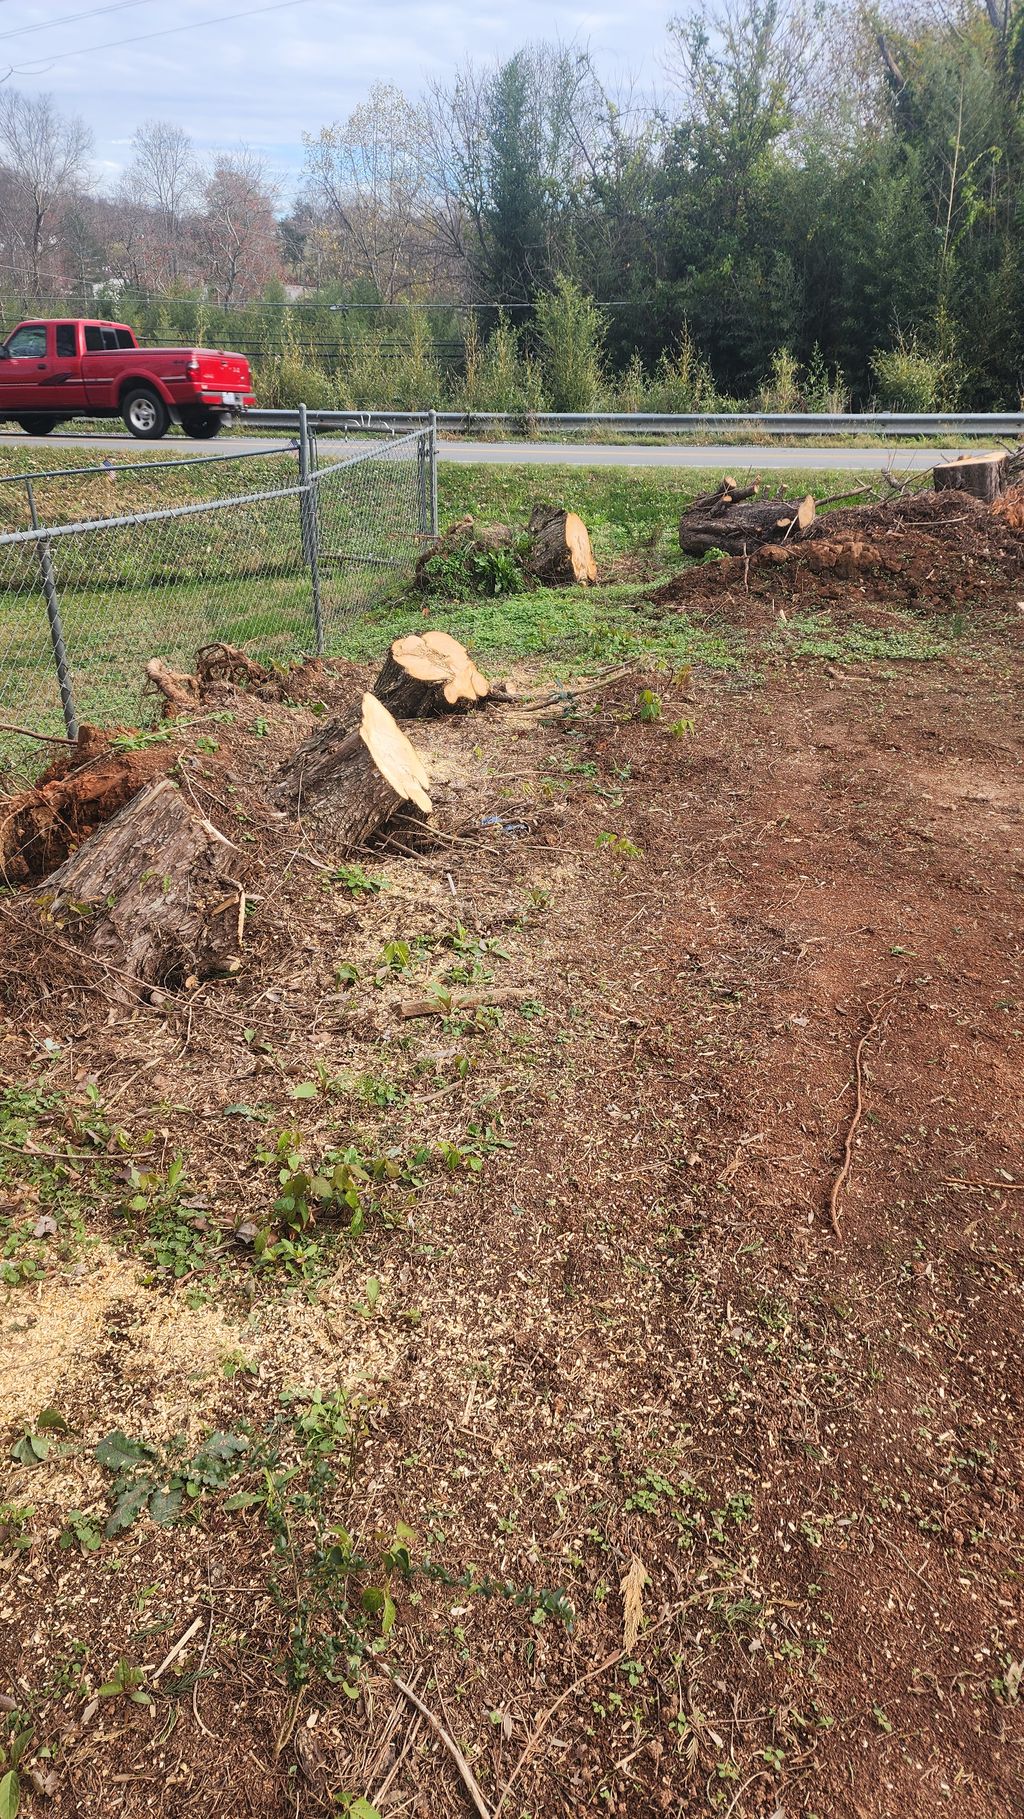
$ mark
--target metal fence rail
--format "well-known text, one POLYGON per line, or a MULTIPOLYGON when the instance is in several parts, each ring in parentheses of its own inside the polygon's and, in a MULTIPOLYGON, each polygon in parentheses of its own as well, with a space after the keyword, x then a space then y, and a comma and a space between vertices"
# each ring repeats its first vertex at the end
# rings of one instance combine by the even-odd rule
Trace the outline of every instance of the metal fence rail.
MULTIPOLYGON (((307 413, 313 429, 397 433, 428 426, 470 435, 488 427, 527 436, 556 432, 579 433, 602 428, 635 435, 716 436, 751 430, 769 435, 816 438, 840 435, 923 437, 971 436, 1024 437, 1024 412, 992 414, 980 413, 911 414, 907 413, 765 413, 753 412, 666 414, 648 413, 537 413, 319 410, 307 413)), ((298 428, 298 412, 284 409, 248 411, 244 420, 247 426, 285 431, 298 428)))
MULTIPOLYGON (((196 648, 218 641, 240 644, 262 661, 284 663, 313 654, 334 655, 356 617, 410 579, 416 555, 436 526, 432 477, 436 450, 430 430, 418 430, 318 469, 314 446, 303 425, 296 482, 189 503, 46 524, 37 509, 35 481, 26 476, 29 527, 0 535, 0 721, 31 734, 76 737, 80 722, 138 725, 147 712, 142 697, 145 662, 156 655, 175 667, 190 667, 196 648)), ((38 747, 32 739, 0 727, 0 772, 38 768, 38 747)))

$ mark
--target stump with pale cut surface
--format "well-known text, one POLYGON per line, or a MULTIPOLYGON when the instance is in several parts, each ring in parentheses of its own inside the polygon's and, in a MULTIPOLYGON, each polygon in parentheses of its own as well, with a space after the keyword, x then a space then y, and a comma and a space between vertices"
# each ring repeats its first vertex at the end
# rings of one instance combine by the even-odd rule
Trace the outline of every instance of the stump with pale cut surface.
POLYGON ((45 881, 37 901, 45 921, 58 925, 75 946, 109 968, 109 989, 120 997, 133 997, 133 985, 178 987, 188 979, 237 971, 245 916, 245 890, 229 873, 233 844, 188 804, 178 787, 166 776, 144 788, 45 881))
POLYGON ((757 497, 758 487, 737 488, 735 481, 727 477, 715 492, 696 499, 680 518, 678 537, 683 554, 698 556, 716 548, 730 555, 748 556, 764 545, 800 541, 815 534, 816 507, 813 497, 809 495, 798 501, 764 500, 757 497))
POLYGON ((341 854, 363 845, 398 812, 419 818, 432 814, 428 774, 421 759, 386 707, 372 694, 364 692, 359 713, 354 719, 332 721, 317 729, 278 770, 273 788, 276 801, 301 817, 311 815, 334 851, 341 854))
POLYGON ((964 454, 952 461, 937 465, 933 470, 933 490, 953 490, 965 492, 985 503, 993 503, 1004 490, 1006 482, 1007 454, 1000 451, 964 454))
POLYGON ((490 683, 476 667, 464 645, 446 633, 432 631, 422 635, 413 634, 394 640, 372 691, 397 719, 427 718, 455 712, 463 712, 480 705, 490 696, 490 683))
POLYGON ((576 513, 549 506, 537 506, 532 513, 527 528, 533 543, 527 565, 531 575, 549 586, 592 585, 597 581, 597 568, 588 531, 584 521, 576 513))

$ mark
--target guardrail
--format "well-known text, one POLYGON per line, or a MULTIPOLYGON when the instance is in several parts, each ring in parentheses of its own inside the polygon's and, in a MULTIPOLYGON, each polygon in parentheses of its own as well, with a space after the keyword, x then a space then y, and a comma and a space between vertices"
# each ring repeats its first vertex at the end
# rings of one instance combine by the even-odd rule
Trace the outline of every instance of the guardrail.
MULTIPOLYGON (((756 412, 668 414, 636 413, 518 413, 402 412, 308 409, 309 428, 317 432, 332 430, 399 434, 430 425, 439 430, 471 434, 480 429, 499 428, 527 438, 552 431, 577 432, 604 428, 636 435, 716 435, 750 429, 771 435, 808 438, 858 434, 909 437, 981 436, 1024 437, 1024 412, 919 414, 899 413, 760 413, 756 412)), ((253 427, 295 431, 299 425, 298 410, 257 410, 248 412, 242 421, 253 427)))

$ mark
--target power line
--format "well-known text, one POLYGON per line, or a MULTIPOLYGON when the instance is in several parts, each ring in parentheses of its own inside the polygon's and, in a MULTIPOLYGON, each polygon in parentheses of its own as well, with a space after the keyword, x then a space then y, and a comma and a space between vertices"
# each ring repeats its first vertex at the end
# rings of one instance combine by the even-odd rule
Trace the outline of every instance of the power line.
POLYGON ((0 33, 0 38, 5 40, 17 36, 30 34, 89 19, 99 15, 133 8, 143 4, 150 4, 153 0, 111 0, 108 4, 91 8, 86 11, 25 25, 0 33))
POLYGON ((248 18, 309 3, 309 0, 273 0, 273 4, 246 8, 229 14, 198 20, 148 33, 71 50, 58 52, 52 56, 33 63, 14 67, 11 74, 45 74, 56 62, 82 55, 87 51, 92 54, 129 45, 151 41, 171 35, 221 23, 248 18))

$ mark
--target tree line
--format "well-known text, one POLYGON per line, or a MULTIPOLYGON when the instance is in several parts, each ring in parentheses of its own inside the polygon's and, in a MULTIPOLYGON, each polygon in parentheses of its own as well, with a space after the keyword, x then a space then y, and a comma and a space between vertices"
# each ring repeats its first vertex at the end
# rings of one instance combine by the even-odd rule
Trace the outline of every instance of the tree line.
POLYGON ((470 62, 416 97, 381 83, 347 117, 306 136, 303 176, 286 212, 261 162, 243 149, 203 169, 182 129, 157 121, 139 127, 118 197, 90 192, 88 135, 44 98, 0 91, 0 280, 23 295, 105 284, 137 326, 178 338, 202 328, 254 355, 265 401, 381 405, 454 403, 470 409, 705 408, 751 398, 784 410, 878 403, 909 408, 1018 408, 1024 383, 1024 0, 854 0, 823 8, 808 0, 703 0, 667 22, 663 78, 656 96, 607 86, 585 48, 532 44, 494 66, 470 62))

